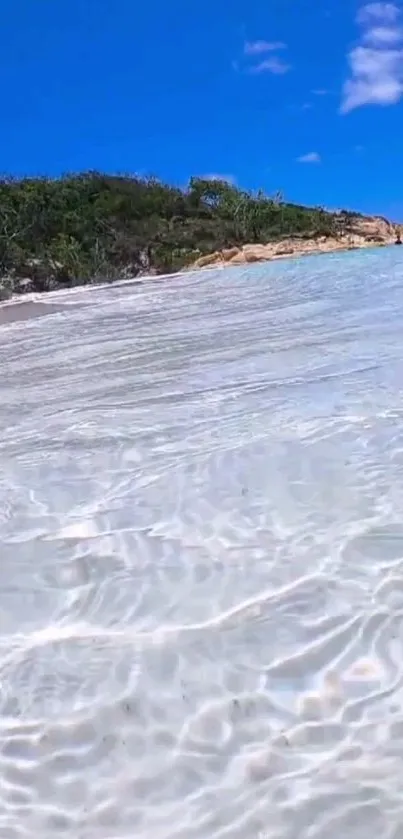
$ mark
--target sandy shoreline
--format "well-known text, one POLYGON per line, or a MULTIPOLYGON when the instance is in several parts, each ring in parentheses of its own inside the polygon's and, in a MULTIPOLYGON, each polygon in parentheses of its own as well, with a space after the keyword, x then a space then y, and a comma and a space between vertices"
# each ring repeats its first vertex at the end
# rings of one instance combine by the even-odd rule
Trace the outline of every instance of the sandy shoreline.
POLYGON ((66 289, 58 289, 47 292, 30 292, 26 294, 14 295, 7 300, 0 302, 0 326, 15 322, 24 321, 34 317, 46 316, 52 313, 56 314, 75 306, 90 305, 81 301, 79 297, 94 292, 98 293, 113 288, 118 288, 154 284, 169 279, 200 273, 200 269, 190 269, 185 272, 178 272, 166 274, 139 276, 127 279, 108 282, 81 285, 66 289))
POLYGON ((112 287, 118 288, 158 283, 165 280, 231 267, 291 259, 297 259, 307 256, 344 252, 353 250, 385 247, 395 244, 394 238, 380 242, 369 242, 360 237, 354 237, 353 243, 350 236, 348 241, 342 239, 334 240, 328 238, 321 240, 309 240, 303 243, 299 240, 283 240, 274 244, 264 245, 246 245, 241 248, 228 249, 203 256, 194 263, 178 272, 165 274, 139 276, 127 279, 76 286, 68 289, 58 289, 47 292, 33 292, 13 296, 7 300, 0 302, 0 326, 60 312, 74 306, 82 306, 84 303, 78 299, 81 295, 94 292, 99 293, 112 287))
POLYGON ((386 237, 381 240, 370 240, 363 236, 355 235, 350 237, 337 238, 323 237, 322 239, 301 241, 302 240, 290 239, 265 245, 259 244, 247 244, 239 248, 224 249, 201 257, 190 267, 194 270, 232 266, 275 261, 286 259, 296 259, 306 256, 335 253, 363 249, 370 249, 390 246, 396 243, 395 235, 386 237))

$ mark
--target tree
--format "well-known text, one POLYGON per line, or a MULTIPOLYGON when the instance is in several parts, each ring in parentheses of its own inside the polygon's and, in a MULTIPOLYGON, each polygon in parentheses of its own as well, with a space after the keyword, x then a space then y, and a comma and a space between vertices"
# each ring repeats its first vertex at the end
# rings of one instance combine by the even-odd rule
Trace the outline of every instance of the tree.
MULTIPOLYGON (((194 260, 198 255, 249 242, 269 242, 290 235, 326 235, 337 227, 336 216, 320 208, 309 208, 286 203, 280 190, 272 198, 260 190, 255 194, 239 189, 225 180, 192 177, 186 190, 166 184, 152 175, 143 177, 120 174, 108 175, 95 171, 68 174, 60 178, 0 178, 0 272, 17 291, 25 288, 26 278, 30 278, 32 286, 40 290, 76 283, 84 283, 141 272, 178 270, 194 260), (19 277, 25 282, 19 286, 19 277)), ((343 225, 349 230, 353 229, 355 216, 345 214, 343 225)))

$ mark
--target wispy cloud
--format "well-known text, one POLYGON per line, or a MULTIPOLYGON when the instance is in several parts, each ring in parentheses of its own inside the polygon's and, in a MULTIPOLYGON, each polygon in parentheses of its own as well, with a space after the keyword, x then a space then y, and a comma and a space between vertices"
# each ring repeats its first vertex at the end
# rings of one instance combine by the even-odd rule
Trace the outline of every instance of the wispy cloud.
POLYGON ((278 41, 274 41, 272 42, 264 40, 258 40, 254 41, 249 41, 245 42, 244 47, 244 55, 258 55, 273 51, 284 50, 286 47, 285 43, 278 41))
POLYGON ((362 6, 357 15, 357 22, 364 25, 370 24, 374 21, 382 21, 385 23, 393 23, 399 18, 400 10, 393 2, 372 2, 362 6))
POLYGON ((400 27, 382 26, 376 26, 367 30, 364 34, 363 40, 373 45, 379 46, 395 44, 402 39, 402 30, 400 27))
POLYGON ((288 72, 291 68, 291 66, 277 56, 273 55, 265 59, 256 65, 254 65, 249 68, 249 72, 253 74, 270 73, 276 75, 282 75, 288 72))
POLYGON ((317 164, 321 162, 321 158, 319 153, 317 152, 312 152, 305 154, 297 158, 297 162, 302 163, 317 164))
POLYGON ((287 45, 281 41, 271 41, 260 39, 252 41, 245 41, 243 48, 243 53, 247 60, 246 66, 244 66, 244 71, 254 75, 268 73, 275 75, 283 75, 291 69, 291 65, 280 55, 278 54, 287 49, 287 45))
POLYGON ((393 3, 387 2, 376 2, 363 5, 357 16, 357 21, 361 28, 361 36, 359 44, 352 49, 348 55, 350 74, 343 87, 340 111, 345 114, 357 108, 370 104, 386 106, 397 103, 403 94, 403 33, 398 23, 401 10, 393 3))
POLYGON ((312 94, 316 96, 326 96, 329 92, 329 91, 323 88, 317 88, 319 89, 314 89, 312 90, 312 94))
POLYGON ((237 179, 233 175, 214 173, 207 173, 209 174, 204 174, 198 177, 204 180, 213 181, 218 181, 225 182, 231 185, 235 185, 237 179))

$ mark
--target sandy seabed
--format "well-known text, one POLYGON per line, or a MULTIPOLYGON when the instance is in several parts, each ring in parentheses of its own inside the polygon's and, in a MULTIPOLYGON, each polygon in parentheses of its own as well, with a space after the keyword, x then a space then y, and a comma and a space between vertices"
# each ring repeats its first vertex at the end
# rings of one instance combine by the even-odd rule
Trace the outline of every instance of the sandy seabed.
POLYGON ((172 277, 168 280, 78 289, 1 307, 0 358, 0 839, 53 839, 57 835, 86 839, 327 839, 402 836, 403 705, 401 655, 403 636, 403 345, 403 252, 392 248, 172 277))

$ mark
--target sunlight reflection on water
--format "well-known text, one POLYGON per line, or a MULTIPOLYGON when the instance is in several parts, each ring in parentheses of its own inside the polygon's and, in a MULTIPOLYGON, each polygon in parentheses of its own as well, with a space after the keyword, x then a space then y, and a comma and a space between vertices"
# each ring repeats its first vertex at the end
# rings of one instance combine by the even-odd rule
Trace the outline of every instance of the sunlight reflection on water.
POLYGON ((377 836, 397 839, 402 834, 403 704, 401 653, 403 637, 403 339, 403 253, 391 248, 182 276, 162 281, 53 294, 35 302, 2 308, 0 334, 0 839, 63 834, 81 839, 254 839, 333 839, 377 836))

